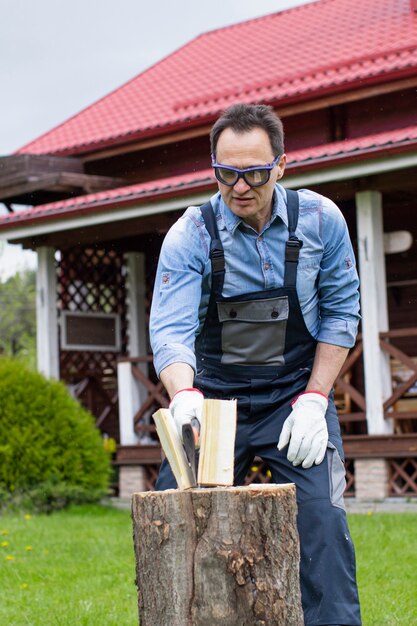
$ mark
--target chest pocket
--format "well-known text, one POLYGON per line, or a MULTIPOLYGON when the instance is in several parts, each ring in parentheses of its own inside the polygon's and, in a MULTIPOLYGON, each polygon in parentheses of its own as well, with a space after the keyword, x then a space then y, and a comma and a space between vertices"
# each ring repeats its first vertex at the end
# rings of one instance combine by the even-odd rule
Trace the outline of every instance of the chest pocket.
POLYGON ((219 320, 221 324, 222 363, 238 365, 284 365, 284 353, 289 307, 287 295, 279 297, 257 300, 217 302, 219 320))

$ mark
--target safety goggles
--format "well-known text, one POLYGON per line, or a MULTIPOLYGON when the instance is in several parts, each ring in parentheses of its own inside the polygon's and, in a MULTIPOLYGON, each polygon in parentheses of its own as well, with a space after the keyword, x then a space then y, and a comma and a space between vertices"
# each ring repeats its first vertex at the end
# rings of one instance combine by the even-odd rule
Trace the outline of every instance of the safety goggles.
POLYGON ((214 169, 215 175, 218 181, 223 184, 231 187, 235 185, 241 177, 251 187, 256 187, 264 185, 269 181, 271 171, 275 166, 280 158, 279 154, 272 163, 261 166, 256 166, 243 169, 239 169, 231 166, 220 164, 215 162, 215 156, 213 153, 212 158, 212 166, 214 169))

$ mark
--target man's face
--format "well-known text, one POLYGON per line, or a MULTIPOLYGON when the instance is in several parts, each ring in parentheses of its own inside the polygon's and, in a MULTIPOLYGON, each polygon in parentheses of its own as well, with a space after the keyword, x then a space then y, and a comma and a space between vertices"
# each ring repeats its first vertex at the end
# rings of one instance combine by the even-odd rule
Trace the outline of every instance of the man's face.
MULTIPOLYGON (((277 179, 281 178, 285 168, 286 158, 283 154, 276 166, 271 170, 269 181, 260 187, 250 187, 242 177, 232 188, 218 181, 219 190, 224 201, 233 213, 258 230, 262 228, 270 218, 274 188, 277 179)), ((243 169, 256 166, 264 166, 273 162, 276 156, 273 152, 268 135, 262 128, 256 128, 246 133, 236 133, 228 127, 220 134, 216 149, 216 162, 221 164, 243 169)))

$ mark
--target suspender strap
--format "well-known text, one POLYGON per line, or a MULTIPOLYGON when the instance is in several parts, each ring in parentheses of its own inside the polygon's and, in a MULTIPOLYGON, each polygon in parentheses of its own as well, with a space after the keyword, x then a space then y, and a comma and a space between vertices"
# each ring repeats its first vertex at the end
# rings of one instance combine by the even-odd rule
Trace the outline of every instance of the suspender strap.
POLYGON ((295 232, 297 227, 299 212, 299 199, 298 192, 287 189, 287 208, 288 222, 289 238, 286 243, 285 254, 285 266, 284 287, 296 287, 297 268, 300 250, 303 244, 303 242, 296 237, 295 232))
POLYGON ((200 208, 206 227, 211 239, 210 250, 210 256, 212 267, 212 290, 217 298, 221 297, 223 288, 225 273, 225 268, 224 251, 219 234, 216 220, 212 206, 210 201, 202 205, 200 208))
MULTIPOLYGON (((284 287, 296 287, 297 270, 299 255, 303 242, 296 237, 295 232, 298 223, 299 209, 299 199, 298 192, 287 189, 287 207, 289 238, 286 243, 285 254, 285 264, 284 287)), ((208 202, 201 206, 201 211, 204 222, 211 239, 210 250, 210 256, 212 267, 212 290, 217 298, 221 297, 223 288, 225 273, 225 264, 223 247, 221 242, 213 209, 211 203, 208 202)))

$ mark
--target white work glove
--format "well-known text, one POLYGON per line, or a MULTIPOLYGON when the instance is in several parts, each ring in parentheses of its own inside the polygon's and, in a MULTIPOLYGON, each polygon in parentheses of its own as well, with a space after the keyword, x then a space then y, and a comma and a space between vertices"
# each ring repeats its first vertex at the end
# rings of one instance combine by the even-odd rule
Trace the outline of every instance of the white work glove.
POLYGON ((326 451, 328 440, 328 432, 325 416, 328 404, 328 398, 319 392, 307 391, 296 398, 292 405, 292 413, 284 422, 278 445, 278 450, 282 450, 290 442, 287 455, 288 460, 295 466, 302 464, 302 468, 309 468, 314 464, 318 465, 323 461, 326 451))
POLYGON ((194 419, 198 420, 201 429, 201 424, 204 398, 203 394, 198 390, 194 388, 183 389, 176 392, 169 405, 169 408, 172 414, 180 436, 182 441, 182 426, 187 423, 191 424, 194 419))

